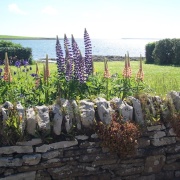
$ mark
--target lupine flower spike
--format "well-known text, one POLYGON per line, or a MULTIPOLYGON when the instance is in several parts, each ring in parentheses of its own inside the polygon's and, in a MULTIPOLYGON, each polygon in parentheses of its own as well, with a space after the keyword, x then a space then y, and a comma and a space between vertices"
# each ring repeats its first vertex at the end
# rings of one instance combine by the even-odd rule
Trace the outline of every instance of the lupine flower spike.
POLYGON ((39 70, 37 62, 36 64, 36 74, 38 77, 39 74, 39 70))
POLYGON ((144 77, 144 73, 142 67, 142 58, 140 54, 140 63, 139 70, 136 76, 136 80, 143 81, 144 77))
POLYGON ((37 89, 39 87, 40 83, 39 70, 37 62, 36 64, 36 73, 35 86, 37 89))
POLYGON ((45 74, 46 72, 46 78, 48 79, 50 77, 49 64, 48 59, 48 55, 46 53, 46 67, 45 72, 46 70, 45 74))
POLYGON ((9 82, 13 81, 12 80, 12 78, 10 70, 8 56, 6 51, 5 56, 5 61, 4 74, 4 81, 9 82))
POLYGON ((85 27, 84 36, 85 52, 85 60, 86 70, 88 75, 93 74, 93 67, 92 52, 92 48, 90 38, 88 33, 85 27))
POLYGON ((111 77, 110 74, 108 67, 107 60, 105 58, 104 63, 104 78, 110 78, 111 77))
POLYGON ((66 70, 66 79, 68 82, 71 78, 72 80, 73 70, 73 58, 72 49, 71 49, 69 41, 67 37, 66 36, 65 34, 64 37, 64 46, 66 54, 65 58, 66 70))
POLYGON ((82 83, 84 83, 86 79, 85 76, 86 78, 86 74, 85 65, 84 58, 83 58, 80 50, 77 44, 77 43, 74 38, 72 34, 72 47, 74 59, 74 74, 75 78, 79 80, 82 83))
POLYGON ((126 78, 130 78, 131 77, 131 73, 130 69, 128 65, 128 59, 126 55, 125 56, 125 66, 123 70, 123 77, 126 78))
POLYGON ((58 37, 57 35, 56 44, 56 51, 57 61, 58 73, 60 74, 61 73, 65 73, 65 59, 64 58, 62 49, 59 41, 58 37))
POLYGON ((127 62, 128 65, 130 77, 131 77, 132 73, 132 71, 130 63, 129 52, 127 52, 128 64, 127 62))

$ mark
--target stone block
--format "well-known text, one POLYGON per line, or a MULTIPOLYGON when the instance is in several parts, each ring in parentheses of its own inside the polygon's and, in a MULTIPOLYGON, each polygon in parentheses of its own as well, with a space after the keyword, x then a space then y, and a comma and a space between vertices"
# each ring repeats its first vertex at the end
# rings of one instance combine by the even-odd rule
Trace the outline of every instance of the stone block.
POLYGON ((111 118, 111 115, 113 111, 113 109, 111 107, 109 102, 107 101, 106 100, 106 99, 99 97, 94 100, 97 106, 97 109, 100 120, 105 124, 110 124, 112 116, 111 118))
POLYGON ((36 148, 36 152, 46 152, 52 150, 61 149, 69 147, 78 145, 78 141, 76 140, 74 141, 63 141, 55 143, 49 144, 45 144, 41 146, 37 147, 36 148))
POLYGON ((92 124, 93 126, 93 123, 95 116, 94 103, 88 100, 81 100, 79 104, 79 108, 81 120, 83 126, 86 127, 91 127, 92 124))
POLYGON ((149 134, 152 134, 148 137, 155 139, 158 139, 166 136, 166 133, 163 131, 154 131, 149 134))
POLYGON ((152 139, 151 142, 153 146, 162 146, 171 144, 176 143, 176 138, 174 137, 163 137, 159 139, 152 139))
POLYGON ((42 143, 42 140, 38 138, 36 139, 32 139, 29 141, 17 142, 16 145, 23 146, 31 146, 38 145, 42 143))
POLYGON ((169 155, 169 153, 166 157, 166 162, 167 164, 175 162, 176 160, 180 160, 180 154, 173 154, 169 155))
POLYGON ((23 161, 21 160, 23 159, 17 158, 7 157, 4 157, 0 158, 0 167, 13 167, 22 166, 23 161))
POLYGON ((34 135, 35 135, 37 123, 36 115, 34 109, 33 108, 30 108, 26 109, 26 129, 29 134, 34 135))
POLYGON ((159 155, 155 156, 150 156, 146 158, 145 163, 145 167, 144 172, 147 173, 155 173, 160 172, 165 163, 166 157, 163 155, 159 155))
POLYGON ((164 165, 163 170, 168 171, 173 171, 180 170, 180 163, 178 162, 172 162, 174 163, 166 164, 164 165))
POLYGON ((35 165, 39 163, 41 159, 41 154, 35 154, 31 155, 25 155, 21 158, 23 159, 23 164, 28 165, 35 165))
POLYGON ((147 129, 149 131, 156 131, 165 130, 167 128, 162 124, 160 125, 148 126, 147 129))
POLYGON ((63 151, 59 150, 54 150, 56 151, 51 151, 43 153, 42 155, 42 159, 49 160, 47 159, 51 159, 61 156, 59 157, 63 157, 63 151))
POLYGON ((74 137, 78 140, 80 140, 84 141, 89 139, 89 137, 85 135, 78 135, 74 137))
POLYGON ((144 169, 144 166, 140 166, 142 167, 138 167, 126 168, 122 168, 115 172, 116 175, 123 176, 128 176, 142 173, 144 169))
POLYGON ((179 177, 180 179, 180 169, 179 171, 175 171, 175 177, 179 177))
POLYGON ((32 146, 8 146, 4 147, 0 147, 0 154, 6 154, 21 153, 33 153, 33 149, 32 146))

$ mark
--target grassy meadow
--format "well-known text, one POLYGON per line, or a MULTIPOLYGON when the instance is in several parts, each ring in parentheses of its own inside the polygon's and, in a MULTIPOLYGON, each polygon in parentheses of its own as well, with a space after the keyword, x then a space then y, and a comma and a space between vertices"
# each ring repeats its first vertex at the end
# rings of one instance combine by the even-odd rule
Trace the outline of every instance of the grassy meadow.
MULTIPOLYGON (((169 92, 172 90, 179 91, 180 91, 180 70, 179 72, 180 67, 166 66, 161 66, 150 64, 143 64, 144 78, 144 83, 148 86, 151 91, 147 93, 149 93, 153 95, 164 96, 169 92)), ((124 62, 120 61, 113 61, 109 62, 108 61, 108 65, 111 75, 117 73, 121 75, 124 67, 124 62)), ((139 66, 139 62, 137 61, 131 61, 132 74, 132 78, 135 78, 137 71, 138 73, 139 66)), ((104 62, 94 62, 95 73, 96 72, 98 72, 103 74, 104 70, 104 62)), ((56 63, 49 63, 50 70, 51 74, 52 74, 57 71, 57 67, 56 63)), ((43 71, 43 63, 39 62, 38 65, 40 73, 44 72, 43 71)), ((32 69, 29 73, 35 73, 35 69, 36 69, 35 65, 31 65, 32 69)), ((16 67, 12 66, 11 68, 12 72, 16 71, 16 67)))

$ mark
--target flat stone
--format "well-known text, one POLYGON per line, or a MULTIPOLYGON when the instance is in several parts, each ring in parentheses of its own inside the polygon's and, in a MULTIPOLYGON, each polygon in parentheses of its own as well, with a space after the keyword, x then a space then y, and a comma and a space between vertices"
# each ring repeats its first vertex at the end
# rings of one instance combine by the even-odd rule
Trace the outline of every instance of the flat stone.
POLYGON ((36 178, 36 171, 31 171, 33 172, 29 172, 21 173, 9 176, 2 178, 0 179, 3 180, 16 180, 14 179, 19 180, 35 180, 36 178))
POLYGON ((156 179, 154 174, 151 175, 146 176, 142 176, 137 179, 139 180, 155 180, 156 179))
POLYGON ((154 131, 153 130, 152 135, 149 136, 150 138, 157 139, 161 138, 166 136, 166 133, 163 131, 154 131))
POLYGON ((13 167, 22 166, 23 161, 21 160, 23 159, 17 158, 7 157, 4 157, 0 158, 0 167, 13 167))
POLYGON ((37 123, 36 114, 33 108, 29 108, 27 109, 26 110, 26 127, 27 125, 26 129, 29 134, 34 135, 35 135, 37 123))
POLYGON ((151 156, 147 157, 145 163, 145 167, 144 172, 149 173, 155 173, 160 172, 165 163, 166 157, 163 155, 159 155, 155 156, 151 156))
POLYGON ((162 125, 148 126, 147 129, 149 131, 154 131, 165 130, 166 128, 163 124, 162 125))
POLYGON ((159 139, 154 139, 151 141, 152 145, 157 146, 162 146, 171 144, 176 143, 176 138, 174 137, 163 137, 159 139))
POLYGON ((120 170, 116 171, 116 174, 122 176, 128 176, 138 174, 143 172, 144 168, 144 166, 140 166, 142 167, 138 167, 126 168, 121 168, 120 170))
POLYGON ((74 137, 78 140, 87 140, 89 137, 85 135, 79 135, 74 137))
POLYGON ((55 143, 50 144, 46 145, 48 144, 45 144, 39 147, 36 147, 36 152, 46 152, 52 150, 65 148, 73 146, 75 146, 79 143, 78 142, 77 140, 73 141, 63 141, 55 143))
POLYGON ((4 173, 4 176, 8 176, 14 174, 14 169, 6 169, 4 173))
POLYGON ((42 154, 42 159, 47 159, 45 160, 49 159, 52 159, 59 156, 63 156, 63 151, 60 151, 57 150, 48 152, 42 154))
POLYGON ((42 140, 38 138, 36 139, 31 139, 30 141, 18 142, 17 141, 16 145, 25 146, 32 146, 37 145, 42 143, 42 140))
POLYGON ((23 164, 28 165, 35 165, 39 163, 41 159, 41 154, 35 154, 31 155, 25 155, 21 158, 23 159, 23 164))
POLYGON ((0 154, 6 154, 21 153, 33 153, 33 149, 32 146, 8 146, 4 147, 0 147, 0 154))

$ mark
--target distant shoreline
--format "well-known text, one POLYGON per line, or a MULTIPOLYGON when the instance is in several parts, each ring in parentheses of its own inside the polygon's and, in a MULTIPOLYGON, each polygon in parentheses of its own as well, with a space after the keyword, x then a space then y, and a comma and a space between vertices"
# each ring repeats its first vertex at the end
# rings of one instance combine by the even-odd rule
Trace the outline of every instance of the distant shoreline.
MULTIPOLYGON (((92 57, 93 61, 98 62, 102 62, 106 59, 109 61, 123 61, 125 57, 123 56, 108 56, 96 55, 92 55, 92 57)), ((130 60, 135 61, 141 60, 140 59, 140 57, 130 57, 130 60)), ((56 58, 47 58, 52 62, 56 62, 56 58)), ((35 60, 40 62, 43 61, 41 62, 45 61, 45 58, 41 58, 37 60, 35 60)), ((145 57, 142 57, 143 60, 145 57)))

